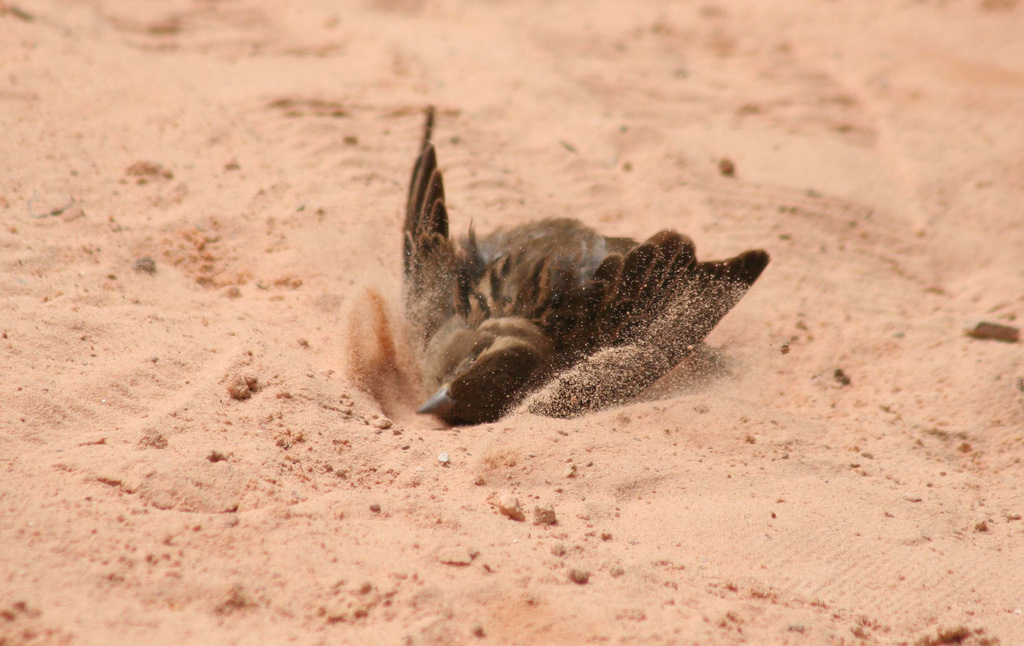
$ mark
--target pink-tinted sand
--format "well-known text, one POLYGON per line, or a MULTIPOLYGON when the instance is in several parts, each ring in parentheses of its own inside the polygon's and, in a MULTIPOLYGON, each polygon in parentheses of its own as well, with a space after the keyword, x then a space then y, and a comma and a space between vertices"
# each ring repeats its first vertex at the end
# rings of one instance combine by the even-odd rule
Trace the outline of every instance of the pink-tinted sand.
POLYGON ((962 329, 978 319, 1020 326, 1024 312, 1024 3, 1013 1, 538 2, 251 0, 0 1, 0 644, 856 643, 1024 643, 1024 346, 967 338, 962 329), (455 230, 484 230, 540 217, 575 216, 609 234, 643 238, 665 227, 693 236, 703 258, 764 246, 774 260, 753 290, 708 338, 714 370, 685 364, 639 402, 570 421, 517 414, 495 424, 451 429, 416 414, 410 374, 377 369, 373 298, 398 312, 401 209, 427 103, 438 106, 437 140, 455 230), (249 400, 232 399, 227 386, 248 375, 259 383, 249 400), (527 521, 509 520, 495 505, 508 495, 519 499, 527 521), (533 525, 536 506, 554 508, 557 525, 533 525), (155 261, 155 274, 134 268, 144 256, 155 261))

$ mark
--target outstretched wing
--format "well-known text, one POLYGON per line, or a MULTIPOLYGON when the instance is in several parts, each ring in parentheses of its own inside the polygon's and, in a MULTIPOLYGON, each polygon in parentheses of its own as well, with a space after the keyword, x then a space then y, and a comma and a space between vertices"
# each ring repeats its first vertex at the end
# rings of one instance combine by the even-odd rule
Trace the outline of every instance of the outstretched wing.
POLYGON ((423 344, 455 311, 461 284, 465 282, 465 256, 460 247, 449 238, 448 219, 443 182, 431 137, 435 112, 430 106, 427 110, 421 149, 412 172, 403 229, 404 294, 406 317, 417 340, 423 344))
POLYGON ((674 231, 664 229, 624 255, 610 254, 596 270, 594 278, 605 283, 605 295, 594 317, 602 345, 619 345, 632 342, 641 336, 648 337, 652 327, 672 326, 674 343, 690 346, 700 342, 740 299, 760 275, 769 262, 769 255, 763 250, 750 250, 728 260, 697 262, 693 240, 674 231))
POLYGON ((623 255, 614 253, 605 258, 584 290, 602 295, 591 314, 591 331, 576 342, 592 352, 587 359, 557 376, 530 401, 533 412, 556 416, 570 416, 630 399, 669 371, 694 349, 742 297, 767 266, 770 257, 764 250, 750 250, 725 261, 697 262, 692 240, 675 232, 666 230, 658 233, 623 255))

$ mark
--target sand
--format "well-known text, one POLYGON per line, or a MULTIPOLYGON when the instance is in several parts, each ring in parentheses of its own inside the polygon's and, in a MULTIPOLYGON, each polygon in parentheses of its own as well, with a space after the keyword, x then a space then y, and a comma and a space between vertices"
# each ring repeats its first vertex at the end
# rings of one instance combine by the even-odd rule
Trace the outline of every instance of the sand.
POLYGON ((1024 352, 1021 344, 969 338, 963 330, 977 320, 1021 326, 1024 307, 1024 4, 1015 0, 832 2, 562 2, 170 0, 166 1, 0 2, 0 644, 255 643, 1023 643, 1024 630, 1024 352), (426 104, 438 106, 437 140, 456 232, 572 215, 610 235, 644 236, 672 227, 693 237, 703 258, 766 247, 774 260, 755 287, 710 336, 707 348, 636 402, 576 419, 552 419, 521 413, 493 424, 452 429, 416 414, 415 375, 392 368, 410 357, 399 343, 393 362, 379 340, 399 337, 399 226, 426 104), (524 521, 501 513, 517 500, 524 521))

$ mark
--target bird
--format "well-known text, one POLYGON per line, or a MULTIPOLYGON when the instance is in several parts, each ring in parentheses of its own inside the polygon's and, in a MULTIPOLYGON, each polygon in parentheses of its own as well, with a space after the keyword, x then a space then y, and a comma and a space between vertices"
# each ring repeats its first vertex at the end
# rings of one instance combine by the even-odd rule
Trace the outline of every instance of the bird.
POLYGON ((434 108, 427 107, 420 150, 410 178, 403 228, 403 300, 408 331, 421 356, 425 402, 416 412, 432 415, 452 425, 495 422, 531 398, 534 413, 567 418, 629 399, 672 369, 697 346, 765 270, 771 257, 762 249, 751 249, 722 261, 697 261, 692 239, 668 228, 642 241, 602 235, 576 218, 549 218, 498 229, 479 237, 470 223, 466 236, 451 237, 444 185, 433 140, 434 108))

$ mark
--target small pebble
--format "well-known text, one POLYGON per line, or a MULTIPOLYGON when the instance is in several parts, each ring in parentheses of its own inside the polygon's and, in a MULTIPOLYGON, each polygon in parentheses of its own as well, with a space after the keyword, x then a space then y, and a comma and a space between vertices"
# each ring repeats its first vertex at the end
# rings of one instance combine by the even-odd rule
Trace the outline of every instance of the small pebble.
POLYGON ((161 165, 157 163, 146 161, 138 161, 126 168, 125 173, 128 175, 143 178, 148 177, 168 179, 173 179, 173 173, 161 165))
POLYGON ((228 384, 227 389, 228 392, 231 397, 237 400, 245 400, 251 397, 252 391, 246 379, 241 376, 237 376, 228 384))
POLYGON ((984 321, 980 321, 973 326, 964 330, 966 335, 973 338, 985 340, 996 340, 1011 343, 1015 343, 1020 341, 1020 329, 1014 326, 995 323, 984 321))
POLYGON ((569 580, 577 584, 581 585, 588 584, 590 577, 590 571, 573 568, 568 571, 568 576, 569 580))
POLYGON ((76 203, 74 203, 62 212, 62 221, 69 222, 85 217, 85 213, 81 206, 76 203))
POLYGON ((370 511, 375 513, 379 513, 381 511, 381 507, 379 503, 374 503, 369 506, 370 511))
POLYGON ((577 473, 577 468, 574 463, 567 466, 563 473, 563 478, 574 478, 577 473))
POLYGON ((550 506, 541 507, 536 505, 533 512, 534 522, 535 525, 553 525, 557 524, 557 520, 555 510, 550 506))
POLYGON ((563 557, 567 553, 567 549, 563 543, 555 543, 551 548, 551 554, 558 557, 563 557))
POLYGON ((443 452, 438 455, 438 459, 439 463, 443 466, 449 466, 451 461, 448 452, 443 452))
POLYGON ((851 380, 849 376, 840 368, 836 368, 834 371, 833 376, 836 382, 840 384, 840 386, 847 386, 851 384, 851 380))
POLYGON ((156 271, 156 264, 154 260, 148 256, 139 258, 132 264, 135 271, 143 273, 154 274, 156 271))
POLYGON ((508 494, 501 498, 498 504, 498 509, 501 514, 515 521, 521 522, 526 519, 518 498, 508 494))
POLYGON ((726 177, 731 177, 735 176, 735 165, 733 161, 727 158, 724 158, 719 161, 718 167, 720 174, 726 177))

